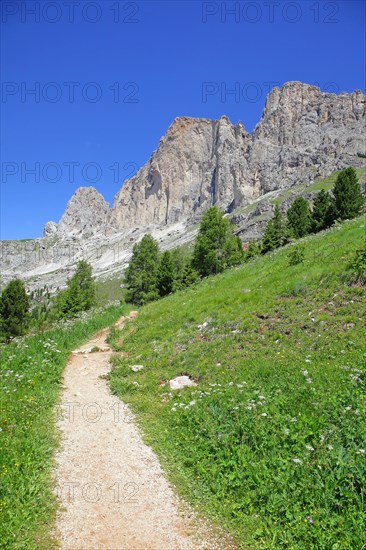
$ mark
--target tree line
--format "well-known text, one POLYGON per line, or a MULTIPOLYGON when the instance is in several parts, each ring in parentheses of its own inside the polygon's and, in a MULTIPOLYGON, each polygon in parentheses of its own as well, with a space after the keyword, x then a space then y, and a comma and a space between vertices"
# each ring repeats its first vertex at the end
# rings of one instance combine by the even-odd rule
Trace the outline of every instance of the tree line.
MULTIPOLYGON (((203 214, 200 224, 199 231, 194 243, 193 252, 189 253, 180 248, 161 252, 157 243, 151 235, 146 235, 133 247, 132 256, 124 276, 124 297, 127 302, 141 305, 197 283, 202 278, 220 273, 226 269, 242 263, 260 254, 265 254, 291 241, 331 227, 336 222, 354 218, 361 213, 364 203, 356 172, 353 168, 347 168, 339 173, 332 191, 328 192, 323 189, 316 195, 311 209, 310 203, 302 197, 297 197, 284 215, 276 204, 273 218, 267 223, 262 240, 256 243, 252 242, 245 251, 239 237, 234 234, 234 227, 222 211, 216 206, 211 207, 203 214)), ((32 317, 40 322, 46 319, 65 319, 75 317, 79 312, 88 310, 96 304, 96 287, 92 272, 92 266, 85 261, 80 261, 73 276, 67 280, 67 287, 51 299, 47 288, 33 291, 32 302, 21 280, 15 279, 6 286, 0 297, 0 338, 7 340, 12 337, 23 335, 29 327, 32 317)), ((363 278, 365 270, 365 252, 361 251, 355 261, 363 278)), ((290 263, 298 263, 301 259, 301 251, 295 250, 290 263)))
POLYGON ((309 202, 302 197, 297 197, 284 216, 276 204, 273 218, 268 222, 262 240, 256 243, 250 243, 247 250, 243 252, 243 246, 239 237, 234 235, 234 226, 216 206, 210 207, 202 217, 198 235, 194 244, 193 254, 183 259, 179 250, 160 252, 158 245, 150 235, 144 236, 142 240, 134 246, 131 260, 125 274, 126 300, 139 305, 159 298, 195 283, 201 278, 219 273, 228 268, 249 260, 256 255, 265 254, 294 240, 311 233, 315 233, 328 228, 337 220, 351 219, 360 214, 364 203, 356 172, 353 168, 347 168, 339 173, 331 193, 322 189, 315 198, 311 209, 309 202))
POLYGON ((355 170, 351 167, 341 171, 337 177, 333 189, 329 192, 322 189, 316 196, 311 207, 309 202, 301 196, 295 199, 284 216, 276 204, 273 218, 268 222, 261 243, 253 252, 265 254, 295 239, 301 238, 311 233, 315 233, 329 228, 337 221, 341 222, 348 219, 352 219, 360 214, 364 205, 364 200, 355 170))
POLYGON ((23 280, 17 279, 10 281, 3 291, 0 297, 0 339, 7 341, 11 338, 24 335, 31 326, 37 327, 47 320, 57 320, 75 317, 78 313, 88 310, 96 304, 96 287, 92 273, 92 266, 82 259, 77 265, 74 275, 68 279, 66 288, 58 293, 55 297, 51 298, 47 287, 33 291, 28 295, 23 280))
POLYGON ((125 274, 126 301, 140 305, 164 296, 193 284, 203 277, 220 273, 227 268, 239 264, 243 260, 244 254, 241 240, 234 235, 234 227, 219 208, 212 206, 202 216, 199 232, 194 244, 193 254, 186 254, 180 249, 169 251, 160 252, 158 245, 151 235, 145 235, 140 242, 134 245, 130 262, 125 274))

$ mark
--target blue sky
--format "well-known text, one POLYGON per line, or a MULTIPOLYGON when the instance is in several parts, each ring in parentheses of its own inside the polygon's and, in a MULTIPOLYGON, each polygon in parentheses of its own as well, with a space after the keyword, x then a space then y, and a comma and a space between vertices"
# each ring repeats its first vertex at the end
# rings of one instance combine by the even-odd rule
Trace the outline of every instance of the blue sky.
POLYGON ((361 1, 282 1, 206 2, 192 1, 140 2, 108 1, 3 1, 1 31, 2 87, 1 108, 1 239, 41 237, 44 223, 50 220, 59 221, 67 202, 78 186, 94 185, 110 203, 125 179, 145 163, 174 118, 181 115, 212 118, 226 114, 234 124, 240 119, 250 133, 260 118, 266 95, 273 85, 296 80, 318 85, 323 91, 338 92, 365 88, 365 3, 361 1))

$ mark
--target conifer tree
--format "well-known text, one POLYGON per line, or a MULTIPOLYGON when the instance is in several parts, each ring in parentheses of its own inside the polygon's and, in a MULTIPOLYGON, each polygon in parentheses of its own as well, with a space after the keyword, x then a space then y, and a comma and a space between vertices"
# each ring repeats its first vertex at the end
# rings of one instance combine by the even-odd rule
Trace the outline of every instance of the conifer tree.
POLYGON ((334 223, 335 219, 335 205, 333 199, 328 192, 322 189, 316 196, 313 203, 313 208, 311 216, 312 218, 312 231, 317 232, 328 228, 334 223))
POLYGON ((11 337, 21 336, 25 333, 28 326, 29 320, 30 300, 26 292, 23 280, 15 279, 10 281, 3 291, 0 297, 0 331, 3 337, 7 340, 11 337))
POLYGON ((241 262, 243 258, 243 252, 241 242, 233 233, 233 227, 229 220, 225 218, 222 211, 214 205, 208 209, 202 217, 199 232, 195 242, 192 265, 202 277, 215 274, 220 273, 228 267, 235 265, 241 262))
POLYGON ((158 290, 161 297, 165 296, 169 294, 174 291, 175 273, 175 267, 173 261, 172 255, 170 251, 165 251, 161 257, 160 263, 158 271, 158 290))
POLYGON ((263 236, 261 252, 264 254, 270 251, 280 247, 289 242, 291 234, 285 218, 284 218, 278 205, 276 205, 274 212, 274 217, 268 222, 263 236))
POLYGON ((287 211, 287 217, 289 226, 293 232, 293 233, 296 238, 300 238, 306 235, 310 232, 311 224, 311 214, 308 201, 300 196, 295 199, 291 206, 287 211))
POLYGON ((183 268, 180 279, 177 283, 177 288, 185 288, 191 286, 199 281, 199 274, 193 266, 191 260, 187 259, 183 268))
POLYGON ((352 166, 341 171, 338 175, 332 191, 334 196, 336 215, 339 220, 352 219, 360 214, 364 205, 364 199, 361 191, 356 172, 352 166))
POLYGON ((59 293, 55 299, 54 308, 56 317, 63 318, 67 318, 75 316, 79 312, 88 310, 95 305, 96 299, 96 289, 94 279, 92 275, 92 266, 87 262, 83 260, 78 262, 75 274, 67 280, 67 288, 59 293))
POLYGON ((133 248, 133 254, 125 273, 125 284, 127 291, 126 300, 140 305, 156 299, 159 297, 158 287, 159 257, 159 250, 158 245, 154 239, 149 235, 145 235, 140 242, 135 244, 133 248))

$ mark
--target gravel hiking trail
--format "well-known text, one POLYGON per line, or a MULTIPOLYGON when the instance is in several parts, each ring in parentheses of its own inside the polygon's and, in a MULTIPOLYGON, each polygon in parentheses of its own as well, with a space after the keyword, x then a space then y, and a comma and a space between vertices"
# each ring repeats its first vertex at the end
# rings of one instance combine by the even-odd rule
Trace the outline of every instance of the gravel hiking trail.
MULTIPOLYGON (((60 505, 54 534, 62 550, 137 550, 222 549, 235 548, 226 536, 215 531, 184 504, 184 512, 166 479, 156 456, 150 448, 144 444, 129 408, 115 396, 111 394, 105 378, 110 369, 110 358, 113 352, 106 342, 108 328, 100 332, 86 344, 73 352, 65 369, 60 402, 57 409, 57 427, 60 431, 61 444, 55 458, 55 489, 60 505)), ((131 312, 129 316, 118 321, 115 326, 122 327, 125 320, 135 317, 138 312, 131 312)))

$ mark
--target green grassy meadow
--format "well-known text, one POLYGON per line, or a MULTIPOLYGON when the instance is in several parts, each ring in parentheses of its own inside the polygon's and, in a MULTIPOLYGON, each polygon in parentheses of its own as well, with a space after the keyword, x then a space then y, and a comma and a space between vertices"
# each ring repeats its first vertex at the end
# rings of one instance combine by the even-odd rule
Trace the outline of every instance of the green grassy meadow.
POLYGON ((239 547, 250 549, 268 548, 360 550, 366 548, 366 396, 365 287, 350 283, 347 274, 348 261, 366 238, 365 218, 359 218, 300 241, 305 247, 305 263, 290 267, 287 260, 292 244, 215 277, 207 278, 197 285, 141 308, 139 316, 122 329, 111 331, 110 340, 115 349, 127 351, 127 357, 114 356, 110 382, 112 390, 131 406, 142 428, 146 442, 153 447, 180 494, 206 515, 233 534, 239 547), (167 381, 182 374, 191 376, 198 385, 172 392, 167 381), (134 364, 145 365, 137 374, 128 367, 134 364))

